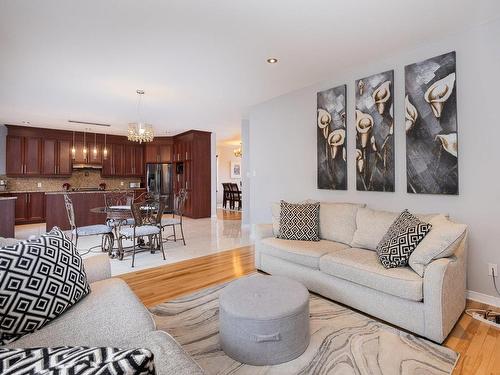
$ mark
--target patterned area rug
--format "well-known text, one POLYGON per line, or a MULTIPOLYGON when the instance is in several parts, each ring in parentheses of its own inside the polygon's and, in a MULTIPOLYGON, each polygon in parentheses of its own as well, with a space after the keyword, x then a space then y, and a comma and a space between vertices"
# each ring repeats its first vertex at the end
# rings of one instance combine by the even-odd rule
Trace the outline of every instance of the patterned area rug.
POLYGON ((310 302, 311 341, 307 350, 297 359, 280 365, 259 367, 242 364, 231 359, 220 348, 218 341, 218 297, 221 291, 227 284, 207 289, 157 306, 151 309, 159 329, 169 332, 200 365, 209 374, 268 375, 281 374, 285 375, 298 374, 371 374, 381 375, 404 374, 450 374, 459 355, 452 350, 394 328, 316 295, 311 295, 310 302))

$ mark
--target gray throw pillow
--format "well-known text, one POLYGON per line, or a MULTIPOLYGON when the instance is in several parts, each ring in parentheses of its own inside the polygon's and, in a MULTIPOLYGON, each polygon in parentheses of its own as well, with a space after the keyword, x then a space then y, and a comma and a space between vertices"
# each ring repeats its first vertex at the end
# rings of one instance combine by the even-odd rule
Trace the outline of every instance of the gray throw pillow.
POLYGON ((305 203, 301 204, 297 203, 289 203, 282 200, 280 203, 280 225, 278 238, 283 239, 293 240, 316 241, 320 241, 319 232, 319 221, 320 203, 305 203))
POLYGON ((432 225, 422 221, 415 216, 411 214, 408 210, 404 210, 395 220, 376 248, 377 253, 380 261, 385 268, 391 268, 407 266, 411 254, 421 241, 431 229, 432 225))

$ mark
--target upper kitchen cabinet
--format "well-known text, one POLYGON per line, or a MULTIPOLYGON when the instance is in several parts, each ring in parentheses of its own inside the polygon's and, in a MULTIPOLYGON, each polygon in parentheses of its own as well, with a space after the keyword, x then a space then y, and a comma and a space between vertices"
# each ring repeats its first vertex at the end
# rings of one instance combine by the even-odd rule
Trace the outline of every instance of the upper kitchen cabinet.
POLYGON ((39 175, 41 174, 42 158, 42 139, 38 137, 14 136, 8 134, 6 141, 6 174, 13 176, 22 176, 39 175))
POLYGON ((173 146, 171 138, 162 137, 158 137, 152 142, 145 144, 145 153, 144 151, 145 158, 144 163, 167 163, 172 161, 172 146, 173 146))
POLYGON ((144 149, 142 145, 125 145, 124 152, 124 172, 125 176, 134 176, 141 177, 144 173, 144 149))
POLYGON ((72 171, 71 150, 71 142, 66 140, 47 139, 43 139, 42 155, 41 162, 41 174, 45 176, 70 176, 72 171))
POLYGON ((103 160, 102 167, 102 176, 105 177, 124 176, 125 174, 124 145, 120 144, 108 144, 107 147, 108 153, 107 158, 103 160))

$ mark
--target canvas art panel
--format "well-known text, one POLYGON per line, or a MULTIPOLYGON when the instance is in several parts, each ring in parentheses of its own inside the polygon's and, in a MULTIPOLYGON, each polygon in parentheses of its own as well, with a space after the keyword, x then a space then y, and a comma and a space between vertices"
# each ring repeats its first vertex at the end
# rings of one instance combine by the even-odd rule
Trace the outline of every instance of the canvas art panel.
POLYGON ((458 139, 456 89, 456 52, 449 52, 405 67, 405 117, 407 168, 407 192, 412 193, 439 194, 458 194, 459 190, 458 179, 458 139))
POLYGON ((395 183, 394 158, 394 129, 393 100, 394 72, 391 70, 360 79, 355 82, 355 88, 356 92, 355 99, 356 106, 355 115, 356 139, 356 189, 362 191, 372 191, 393 192, 395 183))
POLYGON ((346 128, 346 84, 317 93, 317 183, 319 189, 347 190, 347 171, 346 128))

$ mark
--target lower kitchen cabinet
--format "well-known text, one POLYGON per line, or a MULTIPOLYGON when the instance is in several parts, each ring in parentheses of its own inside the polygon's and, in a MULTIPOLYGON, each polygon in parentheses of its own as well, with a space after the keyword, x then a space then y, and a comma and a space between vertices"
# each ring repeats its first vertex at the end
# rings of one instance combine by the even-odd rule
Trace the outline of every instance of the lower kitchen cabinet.
POLYGON ((41 192, 30 192, 28 193, 19 193, 11 194, 9 195, 17 197, 15 207, 15 225, 23 224, 38 223, 45 221, 45 193, 41 192))

